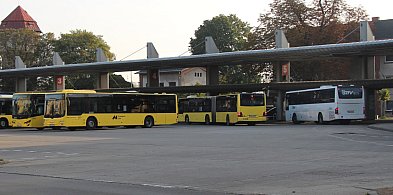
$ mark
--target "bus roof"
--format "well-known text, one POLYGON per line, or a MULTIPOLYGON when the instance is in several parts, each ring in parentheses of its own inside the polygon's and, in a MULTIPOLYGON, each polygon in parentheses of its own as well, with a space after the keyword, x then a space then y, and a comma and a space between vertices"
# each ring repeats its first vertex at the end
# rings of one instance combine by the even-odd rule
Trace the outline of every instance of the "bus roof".
POLYGON ((11 98, 9 99, 11 99, 13 95, 4 94, 0 94, 0 98, 5 99, 11 98))

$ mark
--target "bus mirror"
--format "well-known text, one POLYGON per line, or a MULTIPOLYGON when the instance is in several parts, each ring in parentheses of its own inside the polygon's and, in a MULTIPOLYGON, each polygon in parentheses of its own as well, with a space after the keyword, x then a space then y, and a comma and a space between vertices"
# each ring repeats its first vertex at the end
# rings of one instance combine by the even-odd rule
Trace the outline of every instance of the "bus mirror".
POLYGON ((289 106, 286 106, 285 109, 286 110, 288 111, 289 110, 289 106))

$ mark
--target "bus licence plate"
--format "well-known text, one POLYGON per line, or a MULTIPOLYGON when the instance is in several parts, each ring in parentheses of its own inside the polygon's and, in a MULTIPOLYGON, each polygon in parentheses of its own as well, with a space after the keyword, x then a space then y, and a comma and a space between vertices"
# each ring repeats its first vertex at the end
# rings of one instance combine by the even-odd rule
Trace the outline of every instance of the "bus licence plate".
POLYGON ((256 118, 256 115, 249 115, 250 118, 256 118))
POLYGON ((348 110, 347 113, 354 113, 356 111, 352 110, 348 110))

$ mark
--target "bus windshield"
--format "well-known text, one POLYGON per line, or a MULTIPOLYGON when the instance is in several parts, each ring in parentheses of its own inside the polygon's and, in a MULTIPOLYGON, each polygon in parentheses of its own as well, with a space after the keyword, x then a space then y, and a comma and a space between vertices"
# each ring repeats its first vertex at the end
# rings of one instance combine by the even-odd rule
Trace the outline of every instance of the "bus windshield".
POLYGON ((45 98, 45 107, 46 105, 45 114, 44 118, 59 118, 64 116, 65 114, 65 99, 63 94, 47 94, 45 98))
POLYGON ((243 106, 264 106, 264 95, 262 94, 240 94, 240 105, 243 106))
POLYGON ((30 98, 30 95, 14 95, 13 100, 13 110, 12 114, 14 118, 22 119, 27 118, 31 116, 31 106, 32 102, 30 98))
POLYGON ((363 97, 362 88, 350 87, 339 87, 338 90, 338 94, 340 99, 361 99, 363 97))

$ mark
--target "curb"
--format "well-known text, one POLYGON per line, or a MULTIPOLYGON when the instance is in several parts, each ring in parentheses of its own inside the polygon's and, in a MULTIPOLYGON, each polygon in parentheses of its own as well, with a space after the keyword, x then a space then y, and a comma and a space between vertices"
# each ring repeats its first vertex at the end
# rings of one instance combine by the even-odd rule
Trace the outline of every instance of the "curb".
POLYGON ((393 132, 393 129, 390 129, 376 126, 372 125, 369 125, 368 128, 376 130, 380 130, 385 131, 393 132))

